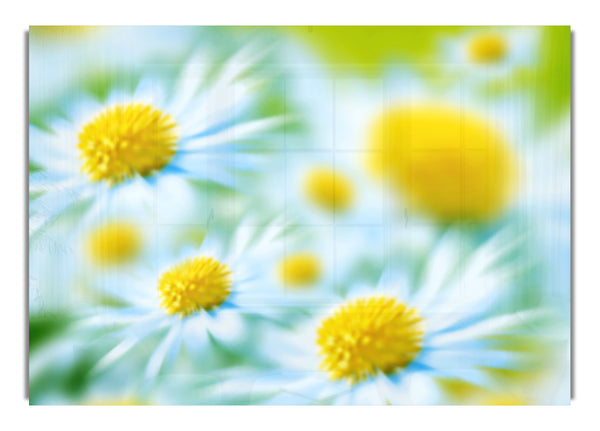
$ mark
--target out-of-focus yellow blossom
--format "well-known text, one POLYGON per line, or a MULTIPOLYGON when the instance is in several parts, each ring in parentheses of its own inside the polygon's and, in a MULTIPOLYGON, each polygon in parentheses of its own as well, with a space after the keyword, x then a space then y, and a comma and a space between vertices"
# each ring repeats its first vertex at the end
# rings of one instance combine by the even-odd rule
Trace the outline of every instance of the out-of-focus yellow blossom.
POLYGON ((391 182, 392 187, 406 199, 411 206, 444 221, 464 219, 475 221, 486 221, 500 214, 507 204, 514 188, 516 176, 516 160, 502 133, 482 117, 455 107, 432 104, 424 104, 413 106, 397 106, 384 111, 376 120, 372 129, 370 143, 371 155, 368 164, 375 175, 391 182))
POLYGON ((98 265, 115 265, 129 262, 139 255, 142 248, 142 236, 139 230, 134 224, 127 222, 111 222, 97 228, 90 232, 86 240, 87 251, 89 257, 92 262, 98 265))
POLYGON ((306 177, 304 185, 305 189, 305 193, 309 200, 317 206, 323 209, 331 212, 348 210, 354 202, 354 189, 350 180, 342 174, 331 169, 322 167, 318 167, 310 171, 306 177))
POLYGON ((513 388, 500 392, 495 392, 461 380, 451 379, 438 379, 438 383, 446 394, 450 396, 453 401, 459 404, 476 405, 528 405, 533 404, 526 398, 516 393, 513 388))
POLYGON ((286 257, 279 263, 278 272, 280 278, 283 284, 287 287, 305 287, 315 283, 319 280, 322 271, 319 259, 314 255, 310 253, 296 253, 286 257))
POLYGON ((506 56, 508 49, 507 43, 504 37, 498 34, 492 33, 484 33, 473 37, 468 44, 468 55, 471 60, 478 63, 495 63, 503 60, 506 56))

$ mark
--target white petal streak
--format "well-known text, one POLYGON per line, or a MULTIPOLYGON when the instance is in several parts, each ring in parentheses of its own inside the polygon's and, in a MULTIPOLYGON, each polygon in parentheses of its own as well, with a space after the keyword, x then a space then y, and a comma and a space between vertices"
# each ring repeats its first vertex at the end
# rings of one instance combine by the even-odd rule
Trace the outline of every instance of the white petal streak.
POLYGON ((69 173, 49 171, 41 171, 29 174, 29 193, 45 193, 54 191, 59 192, 71 189, 75 185, 83 182, 81 176, 73 176, 69 173))
POLYGON ((518 244, 522 242, 523 236, 519 235, 515 240, 515 234, 508 230, 499 233, 477 249, 466 261, 463 265, 464 270, 456 273, 449 285, 439 292, 429 303, 428 310, 434 312, 447 312, 448 326, 457 320, 452 320, 452 316, 457 317, 464 313, 480 313, 488 310, 490 306, 494 305, 500 296, 508 295, 513 287, 518 274, 527 268, 523 265, 514 263, 510 265, 502 263, 502 259, 506 258, 509 254, 514 252, 518 244))
POLYGON ((435 249, 425 268, 425 278, 423 284, 419 289, 413 304, 419 308, 425 308, 430 303, 449 277, 452 271, 456 269, 459 260, 461 256, 462 244, 460 236, 451 231, 443 237, 440 243, 435 249))
POLYGON ((152 320, 148 320, 150 321, 138 323, 120 332, 120 334, 127 334, 123 341, 122 341, 99 361, 93 369, 92 373, 100 372, 118 360, 149 335, 160 327, 160 321, 152 320))
POLYGON ((457 370, 469 370, 476 369, 480 367, 489 367, 503 369, 514 369, 521 360, 525 359, 524 353, 495 350, 480 350, 476 351, 456 350, 430 350, 420 354, 417 360, 419 363, 435 369, 448 371, 457 370))
POLYGON ((79 172, 81 164, 78 158, 77 143, 76 137, 58 135, 51 132, 44 131, 34 126, 30 125, 29 130, 29 154, 31 161, 41 164, 44 168, 73 174, 79 172))
POLYGON ((84 183, 70 185, 71 186, 63 191, 56 191, 48 192, 34 200, 30 202, 29 208, 30 212, 29 223, 29 233, 30 237, 36 234, 73 205, 84 200, 90 195, 91 189, 84 183))
POLYGON ((128 337, 120 343, 101 359, 92 370, 91 373, 92 374, 98 373, 105 369, 124 355, 132 348, 141 340, 135 337, 128 337))
POLYGON ((497 334, 516 333, 521 331, 530 333, 535 326, 537 321, 550 315, 547 310, 528 310, 495 317, 489 318, 466 328, 445 333, 436 334, 432 334, 427 346, 436 347, 441 347, 446 346, 480 337, 497 334))
POLYGON ((228 59, 221 70, 219 77, 216 83, 216 87, 229 84, 246 72, 261 60, 266 54, 268 50, 260 50, 254 42, 245 46, 228 59))
POLYGON ((187 106, 195 96, 200 86, 206 78, 208 66, 212 63, 203 55, 197 52, 186 63, 178 79, 174 93, 175 97, 170 104, 170 112, 177 116, 184 111, 187 106))
POLYGON ((150 380, 153 380, 158 374, 167 356, 173 358, 179 349, 179 345, 181 340, 181 321, 173 326, 154 352, 148 362, 145 373, 145 377, 150 380))
POLYGON ((181 151, 191 151, 206 150, 212 147, 224 144, 231 143, 251 137, 256 134, 264 132, 283 124, 283 117, 273 117, 263 119, 255 120, 239 124, 212 135, 191 140, 182 144, 181 151))
POLYGON ((148 310, 139 308, 132 308, 109 312, 99 312, 99 314, 84 319, 77 323, 77 328, 85 330, 93 328, 119 327, 120 325, 141 323, 145 321, 152 320, 158 317, 159 313, 149 314, 148 310))

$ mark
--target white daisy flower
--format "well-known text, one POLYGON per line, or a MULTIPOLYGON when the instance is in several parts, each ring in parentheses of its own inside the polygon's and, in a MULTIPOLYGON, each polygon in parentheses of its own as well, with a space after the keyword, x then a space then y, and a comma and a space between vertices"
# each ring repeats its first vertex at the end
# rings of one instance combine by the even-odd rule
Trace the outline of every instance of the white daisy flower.
POLYGON ((350 226, 367 228, 384 224, 384 213, 385 205, 383 192, 374 181, 365 174, 363 158, 363 154, 337 152, 333 150, 314 151, 314 150, 286 152, 285 172, 286 200, 285 208, 288 224, 303 226, 350 226))
POLYGON ((236 171, 252 169, 254 156, 244 150, 270 147, 267 132, 281 123, 280 118, 251 118, 260 82, 248 75, 264 53, 248 45, 222 64, 215 79, 209 79, 209 68, 215 63, 201 53, 192 57, 184 66, 172 92, 164 79, 148 76, 142 79, 134 92, 115 91, 102 103, 84 96, 69 107, 68 119, 53 119, 46 130, 30 125, 30 161, 43 170, 30 174, 30 193, 34 199, 30 203, 30 236, 35 235, 59 216, 77 207, 88 207, 81 218, 84 222, 88 214, 106 213, 114 202, 124 202, 145 210, 148 216, 161 223, 180 223, 201 200, 190 181, 200 180, 236 187, 236 171))
MULTIPOLYGON (((138 345, 148 339, 159 344, 153 347, 146 364, 144 379, 150 385, 166 362, 172 363, 183 344, 188 355, 204 355, 215 341, 231 350, 250 349, 256 334, 252 333, 249 319, 264 319, 284 324, 286 303, 270 289, 264 278, 262 267, 265 261, 273 261, 282 230, 276 223, 260 232, 255 228, 238 227, 229 243, 211 233, 207 235, 199 249, 186 248, 175 258, 168 254, 157 254, 152 261, 99 279, 97 289, 125 306, 118 308, 105 306, 82 310, 85 316, 78 325, 81 330, 97 328, 117 329, 109 336, 119 342, 96 365, 95 372, 101 371, 130 352, 138 345)), ((155 249, 161 250, 166 237, 173 233, 169 231, 156 234, 155 249)), ((246 353, 250 360, 251 351, 246 353)))
POLYGON ((541 29, 534 27, 498 27, 494 28, 472 28, 457 37, 449 37, 441 40, 441 57, 448 74, 458 73, 476 85, 496 79, 506 79, 521 68, 534 66, 538 59, 541 34, 541 29))
POLYGON ((311 316, 315 305, 319 307, 330 302, 331 294, 344 291, 348 280, 375 280, 381 268, 379 262, 385 258, 383 235, 383 229, 379 228, 370 229, 366 227, 345 229, 332 226, 290 226, 277 245, 277 252, 272 255, 270 260, 262 262, 265 286, 271 291, 272 295, 280 298, 282 310, 298 308, 304 317, 311 316))
POLYGON ((286 333, 265 340, 263 348, 272 352, 281 369, 263 377, 257 376, 252 391, 261 397, 270 392, 271 396, 266 402, 277 404, 330 403, 339 404, 434 404, 446 401, 437 378, 450 378, 493 389, 494 381, 485 369, 513 370, 536 367, 535 358, 523 351, 515 351, 495 343, 493 338, 540 331, 539 323, 544 313, 538 310, 513 311, 506 314, 501 314, 502 304, 514 294, 515 280, 523 267, 514 263, 507 265, 506 260, 524 238, 505 231, 493 237, 462 260, 461 255, 464 239, 452 232, 442 240, 425 266, 424 275, 419 286, 410 286, 408 278, 399 271, 386 272, 376 288, 354 285, 340 304, 339 299, 332 301, 333 308, 308 325, 301 326, 295 334, 286 333))
POLYGON ((101 279, 116 276, 119 272, 130 270, 135 264, 151 258, 154 239, 151 226, 136 223, 139 218, 118 218, 92 224, 88 230, 80 230, 79 234, 60 236, 56 238, 57 249, 52 251, 46 247, 51 236, 45 234, 41 241, 33 242, 34 246, 30 251, 30 282, 35 279, 36 283, 30 283, 32 291, 29 309, 31 313, 63 310, 80 306, 86 304, 102 302, 104 297, 90 287, 101 279))

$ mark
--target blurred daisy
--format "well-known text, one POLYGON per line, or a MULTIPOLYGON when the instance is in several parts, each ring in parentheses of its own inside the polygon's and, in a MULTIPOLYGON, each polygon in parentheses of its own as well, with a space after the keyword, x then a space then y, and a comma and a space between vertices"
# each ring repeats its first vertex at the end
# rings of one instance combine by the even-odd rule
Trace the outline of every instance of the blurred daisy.
POLYGON ((369 162, 371 171, 386 180, 396 190, 400 192, 411 207, 445 221, 462 220, 479 222, 492 219, 503 212, 514 193, 517 174, 517 165, 513 151, 503 132, 483 116, 454 106, 433 102, 391 107, 378 116, 374 123, 370 145, 374 151, 369 162))
POLYGON ((531 27, 500 27, 491 29, 472 28, 459 37, 443 39, 441 43, 441 55, 446 67, 452 72, 458 72, 466 75, 466 79, 478 84, 495 79, 507 78, 520 69, 534 65, 537 61, 538 49, 541 33, 539 28, 531 27))
POLYGON ((97 223, 81 235, 75 237, 78 241, 70 241, 68 236, 56 240, 65 248, 50 252, 42 246, 46 244, 44 240, 31 250, 30 277, 38 281, 32 284, 32 292, 29 309, 32 313, 43 311, 75 308, 91 302, 95 304, 102 303, 105 299, 101 293, 89 288, 95 283, 107 277, 112 277, 121 272, 130 269, 135 263, 151 256, 150 246, 153 238, 147 226, 135 224, 133 220, 125 219, 115 219, 104 223, 97 223))
POLYGON ((288 153, 285 165, 286 185, 286 210, 287 220, 291 225, 312 226, 320 226, 327 225, 365 227, 382 225, 384 217, 384 201, 383 194, 377 184, 364 174, 361 164, 362 154, 345 153, 333 151, 309 151, 288 153))
POLYGON ((329 295, 333 284, 332 263, 332 239, 327 229, 316 228, 314 229, 305 229, 301 231, 290 229, 283 239, 282 246, 271 262, 265 262, 265 278, 272 290, 274 295, 278 295, 290 302, 298 304, 306 310, 307 305, 329 295))
MULTIPOLYGON (((54 293, 66 297, 68 302, 74 307, 85 305, 113 304, 115 298, 103 291, 95 288, 95 286, 111 283, 113 279, 126 274, 135 273, 137 265, 143 265, 153 261, 157 243, 155 226, 143 221, 143 217, 130 217, 116 217, 103 221, 91 224, 88 229, 81 229, 78 233, 73 235, 72 245, 75 250, 70 261, 70 270, 64 272, 62 286, 56 286, 54 293)), ((175 250, 174 241, 165 241, 160 244, 165 254, 175 250)))
POLYGON ((265 283, 272 289, 273 295, 281 297, 281 302, 289 307, 300 307, 304 316, 311 316, 314 306, 320 307, 324 304, 328 304, 332 294, 344 292, 349 280, 376 280, 380 271, 379 263, 384 257, 384 229, 380 227, 369 227, 349 228, 330 226, 289 226, 272 261, 263 261, 265 283))
POLYGON ((200 200, 189 181, 200 180, 236 187, 236 171, 252 169, 254 156, 244 152, 260 144, 263 149, 269 146, 266 133, 281 123, 279 118, 251 118, 260 82, 249 75, 263 54, 248 45, 222 64, 215 78, 210 78, 211 59, 201 54, 194 55, 184 66, 174 88, 170 90, 168 81, 150 76, 142 78, 135 92, 113 91, 103 103, 84 97, 70 105, 68 119, 53 119, 46 130, 30 125, 30 161, 43 170, 30 174, 30 193, 34 198, 30 203, 30 234, 34 235, 61 214, 77 208, 85 214, 101 212, 115 201, 124 201, 146 211, 148 215, 165 223, 181 222, 180 216, 190 213, 191 207, 200 200))
POLYGON ((524 352, 514 352, 510 347, 497 344, 494 337, 526 332, 542 318, 542 313, 534 310, 501 314, 497 311, 514 290, 515 279, 523 268, 517 264, 508 265, 506 261, 522 238, 505 231, 493 237, 462 260, 460 251, 463 244, 460 236, 450 232, 440 243, 425 266, 421 285, 411 289, 408 280, 399 272, 387 271, 375 288, 355 285, 329 313, 324 313, 309 325, 300 327, 295 335, 285 334, 265 341, 264 348, 271 350, 284 371, 261 379, 255 384, 257 393, 272 393, 269 403, 400 404, 434 404, 444 401, 442 390, 435 381, 439 378, 452 378, 489 388, 493 383, 487 370, 508 370, 535 367, 535 361, 524 352))
MULTIPOLYGON (((405 68, 390 67, 384 78, 366 84, 351 80, 336 85, 336 124, 344 125, 335 131, 344 152, 354 153, 361 158, 370 180, 378 180, 385 186, 382 200, 387 207, 384 211, 413 217, 445 223, 460 221, 479 224, 495 220, 504 214, 514 204, 520 172, 520 147, 524 146, 522 124, 529 104, 519 97, 490 104, 482 103, 458 86, 442 82, 437 85, 432 85, 405 68)), ((378 211, 371 206, 372 214, 378 211)))
MULTIPOLYGON (((239 227, 229 244, 209 232, 199 249, 186 248, 176 258, 163 254, 154 257, 155 261, 100 279, 97 289, 124 306, 120 308, 102 306, 83 311, 88 317, 83 319, 78 326, 81 330, 99 328, 116 329, 110 337, 119 343, 100 360, 95 368, 96 372, 104 369, 128 353, 147 339, 158 344, 154 345, 147 361, 144 378, 150 384, 166 362, 172 363, 183 344, 187 353, 193 356, 210 351, 215 342, 233 350, 242 348, 247 349, 253 338, 247 318, 260 318, 281 322, 285 315, 279 311, 286 304, 266 286, 262 272, 262 262, 272 261, 281 229, 275 224, 272 228, 261 230, 239 227)), ((155 249, 160 249, 161 241, 159 233, 155 249)))
POLYGON ((127 220, 115 220, 96 227, 89 232, 84 245, 85 249, 85 253, 90 261, 95 264, 103 267, 117 265, 132 261, 144 248, 142 231, 135 224, 127 220))

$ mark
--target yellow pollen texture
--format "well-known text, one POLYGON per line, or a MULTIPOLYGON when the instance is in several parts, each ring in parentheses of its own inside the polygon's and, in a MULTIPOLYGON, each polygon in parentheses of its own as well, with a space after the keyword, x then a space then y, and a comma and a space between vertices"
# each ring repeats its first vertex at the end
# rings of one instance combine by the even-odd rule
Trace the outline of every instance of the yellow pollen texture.
POLYGON ((317 332, 317 342, 322 358, 321 368, 329 373, 331 379, 345 379, 353 384, 375 375, 379 371, 389 374, 394 372, 410 363, 420 351, 424 334, 423 321, 416 309, 411 308, 391 297, 381 296, 367 297, 348 302, 323 321, 317 332))
POLYGON ((351 181, 345 176, 329 168, 319 167, 311 170, 305 178, 304 188, 305 194, 311 202, 322 209, 332 212, 348 210, 354 201, 354 190, 351 181))
POLYGON ((456 107, 424 104, 412 106, 399 106, 388 109, 377 118, 372 129, 370 145, 372 150, 369 162, 372 173, 377 177, 389 181, 393 189, 410 205, 443 221, 454 221, 464 219, 472 221, 486 221, 498 215, 508 204, 516 183, 516 161, 509 145, 504 138, 502 133, 485 119, 456 107))
POLYGON ((173 157, 178 138, 177 125, 172 117, 149 105, 140 103, 136 104, 120 105, 104 110, 83 128, 79 135, 78 147, 82 164, 82 171, 93 181, 106 181, 111 185, 119 183, 136 175, 147 176, 163 168, 173 157))
POLYGON ((161 307, 166 310, 168 314, 178 314, 183 317, 187 316, 201 310, 209 311, 222 304, 228 297, 231 291, 232 281, 231 272, 228 266, 210 257, 198 257, 186 260, 174 266, 162 274, 159 280, 158 288, 161 301, 161 307))
POLYGON ((297 253, 285 257, 280 263, 278 269, 280 278, 285 286, 294 287, 304 287, 315 283, 320 278, 321 272, 321 265, 317 257, 310 253, 297 253))
POLYGON ((470 59, 478 63, 493 63, 501 61, 505 58, 507 51, 507 46, 504 38, 497 34, 482 34, 472 39, 468 46, 468 54, 470 59))
POLYGON ((112 265, 125 263, 130 261, 136 257, 141 250, 142 244, 142 240, 141 235, 138 229, 134 224, 126 222, 112 222, 95 229, 88 236, 86 240, 86 247, 88 255, 93 262, 100 265, 112 265))

